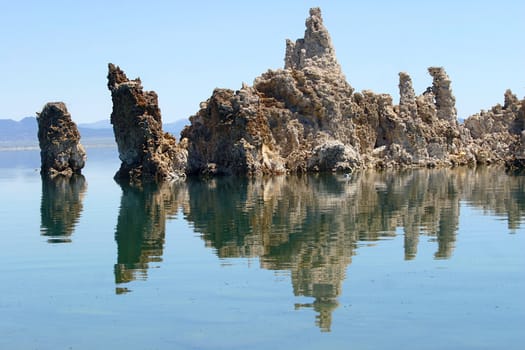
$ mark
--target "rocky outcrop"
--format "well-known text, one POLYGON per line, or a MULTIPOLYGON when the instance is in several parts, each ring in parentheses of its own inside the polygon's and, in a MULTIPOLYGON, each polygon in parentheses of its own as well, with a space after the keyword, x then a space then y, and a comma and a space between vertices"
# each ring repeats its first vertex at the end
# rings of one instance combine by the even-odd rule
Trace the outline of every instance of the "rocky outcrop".
POLYGON ((479 162, 492 163, 503 161, 510 167, 524 168, 522 160, 525 160, 525 143, 524 128, 525 120, 525 99, 520 101, 509 89, 504 93, 504 105, 498 104, 487 111, 482 110, 481 112, 472 116, 465 120, 464 125, 469 131, 472 136, 472 148, 475 149, 476 156, 479 162))
POLYGON ((399 73, 399 88, 400 98, 399 105, 394 106, 390 95, 383 94, 377 95, 370 91, 355 93, 352 97, 358 106, 355 121, 361 131, 358 136, 361 143, 365 146, 362 150, 367 164, 378 168, 391 167, 424 166, 429 167, 463 165, 475 163, 475 157, 467 146, 470 135, 457 122, 455 115, 454 99, 445 72, 443 68, 430 67, 428 72, 434 77, 433 86, 428 88, 421 96, 415 96, 410 76, 406 72, 399 73), (438 87, 447 85, 447 89, 438 87))
POLYGON ((325 170, 350 171, 361 164, 359 152, 355 147, 355 133, 352 121, 352 88, 347 82, 336 59, 330 37, 323 23, 320 10, 316 8, 310 11, 310 16, 306 21, 305 38, 295 42, 287 41, 285 69, 270 70, 255 80, 253 88, 244 84, 239 91, 216 89, 210 99, 202 103, 200 111, 190 118, 191 124, 182 133, 182 138, 188 140, 188 173, 259 174, 271 174, 325 170))
POLYGON ((431 87, 421 96, 416 96, 410 76, 402 71, 399 82, 400 96, 399 105, 394 105, 390 95, 364 91, 356 93, 347 81, 336 58, 330 36, 323 24, 320 10, 313 7, 307 20, 304 37, 293 42, 287 39, 284 69, 270 70, 255 79, 253 87, 245 85, 238 91, 216 89, 210 99, 202 104, 200 111, 190 119, 191 125, 183 131, 182 137, 188 140, 189 173, 207 173, 246 174, 321 171, 335 171, 350 172, 355 169, 368 167, 447 166, 475 163, 477 158, 467 146, 470 139, 468 132, 457 123, 455 101, 451 88, 451 81, 442 67, 432 67, 428 70, 433 79, 431 87))
POLYGON ((116 142, 118 146, 119 156, 122 164, 115 176, 116 179, 137 183, 142 181, 157 180, 161 181, 173 179, 183 176, 186 163, 186 151, 177 145, 176 140, 172 135, 163 132, 162 127, 161 115, 157 95, 154 91, 144 91, 139 78, 130 81, 120 68, 110 63, 108 77, 108 87, 112 94, 113 108, 111 118, 116 142))
POLYGON ((38 137, 40 149, 41 161, 41 173, 46 176, 54 177, 60 175, 69 177, 75 174, 80 174, 86 160, 86 153, 83 147, 80 143, 80 135, 76 125, 72 120, 64 102, 51 102, 46 104, 41 112, 37 113, 38 131, 38 137))
POLYGON ((261 113, 261 109, 273 109, 267 105, 260 105, 260 97, 253 88, 245 87, 237 92, 225 89, 216 89, 210 99, 202 105, 199 113, 190 118, 192 125, 182 130, 182 142, 188 139, 188 164, 187 168, 189 173, 202 173, 211 175, 220 173, 227 174, 246 174, 285 173, 284 160, 277 151, 277 144, 270 131, 267 121, 261 113))
MULTIPOLYGON (((330 36, 323 23, 320 8, 312 8, 307 19, 304 37, 295 41, 287 40, 283 69, 269 70, 254 80, 253 86, 243 84, 240 90, 216 89, 208 100, 201 103, 200 110, 190 118, 191 124, 181 132, 182 143, 174 153, 180 155, 180 164, 187 160, 185 173, 210 175, 221 174, 253 175, 331 171, 351 172, 356 169, 406 167, 446 167, 479 163, 486 164, 519 157, 525 152, 520 136, 523 129, 523 105, 511 92, 506 93, 504 106, 495 107, 491 113, 483 113, 468 120, 465 125, 458 123, 451 81, 443 67, 428 67, 432 82, 423 94, 416 95, 409 75, 404 72, 399 74, 400 104, 394 105, 391 95, 374 93, 367 90, 356 92, 347 81, 337 60, 330 36)), ((132 151, 145 149, 133 144, 123 147, 132 151)), ((126 77, 126 84, 134 84, 134 89, 141 89, 140 81, 129 82, 126 77)), ((148 98, 156 104, 156 95, 148 98)), ((129 130, 125 124, 122 130, 129 130)))

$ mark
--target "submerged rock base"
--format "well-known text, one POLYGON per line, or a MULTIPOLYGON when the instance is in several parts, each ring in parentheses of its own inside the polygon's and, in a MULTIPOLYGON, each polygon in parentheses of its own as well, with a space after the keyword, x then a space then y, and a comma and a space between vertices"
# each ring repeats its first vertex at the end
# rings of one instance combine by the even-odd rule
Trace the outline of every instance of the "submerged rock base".
POLYGON ((76 125, 72 120, 70 115, 67 110, 66 105, 62 102, 50 102, 45 105, 41 113, 37 113, 38 131, 38 135, 41 159, 41 174, 53 177, 58 175, 62 175, 70 177, 74 174, 80 174, 86 160, 86 153, 83 147, 80 143, 80 135, 76 125))

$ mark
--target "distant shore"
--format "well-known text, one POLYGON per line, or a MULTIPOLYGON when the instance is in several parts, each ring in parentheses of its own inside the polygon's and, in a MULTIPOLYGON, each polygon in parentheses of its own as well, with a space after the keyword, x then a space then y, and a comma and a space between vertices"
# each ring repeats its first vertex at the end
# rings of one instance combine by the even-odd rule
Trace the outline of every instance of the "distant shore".
MULTIPOLYGON (((0 141, 0 152, 11 151, 40 151, 39 145, 37 140, 22 140, 20 141, 0 141)), ((82 140, 82 144, 88 149, 93 148, 116 148, 116 144, 113 138, 87 138, 82 140)))

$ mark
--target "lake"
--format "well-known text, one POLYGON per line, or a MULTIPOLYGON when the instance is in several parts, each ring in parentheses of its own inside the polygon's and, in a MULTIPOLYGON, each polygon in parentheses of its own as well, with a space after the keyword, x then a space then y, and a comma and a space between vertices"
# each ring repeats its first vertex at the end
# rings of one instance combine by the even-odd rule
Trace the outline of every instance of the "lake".
POLYGON ((221 178, 136 187, 118 185, 112 178, 119 166, 116 148, 89 148, 85 174, 68 180, 41 180, 37 150, 0 152, 0 209, 2 252, 0 259, 0 349, 459 349, 524 349, 525 333, 525 176, 505 174, 502 168, 420 170, 356 173, 349 177, 338 175, 283 176, 253 179, 221 178))

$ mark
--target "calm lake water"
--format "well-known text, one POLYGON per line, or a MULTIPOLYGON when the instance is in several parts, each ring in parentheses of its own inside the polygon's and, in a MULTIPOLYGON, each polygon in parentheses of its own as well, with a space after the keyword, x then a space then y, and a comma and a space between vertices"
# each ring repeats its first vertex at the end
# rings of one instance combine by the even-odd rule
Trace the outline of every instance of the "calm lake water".
POLYGON ((524 349, 525 341, 525 176, 507 176, 501 168, 408 171, 387 173, 365 172, 348 178, 338 175, 276 177, 252 180, 225 178, 133 188, 116 184, 112 178, 119 165, 115 148, 89 148, 85 173, 70 180, 44 181, 39 177, 39 151, 0 151, 0 241, 0 349, 448 349, 524 349))

